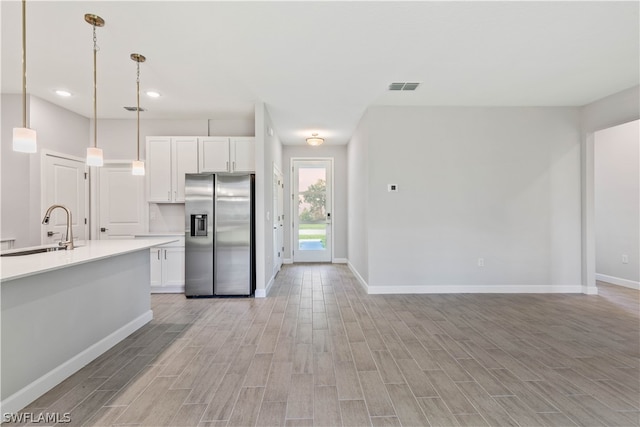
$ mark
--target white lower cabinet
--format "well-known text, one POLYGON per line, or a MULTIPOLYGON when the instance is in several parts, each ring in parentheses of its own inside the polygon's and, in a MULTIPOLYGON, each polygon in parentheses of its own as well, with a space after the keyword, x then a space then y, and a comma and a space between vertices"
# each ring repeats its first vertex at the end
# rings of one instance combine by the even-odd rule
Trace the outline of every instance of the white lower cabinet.
POLYGON ((168 245, 166 246, 154 247, 150 249, 150 271, 151 293, 184 293, 185 276, 184 269, 185 264, 184 259, 185 250, 184 247, 172 246, 168 245))

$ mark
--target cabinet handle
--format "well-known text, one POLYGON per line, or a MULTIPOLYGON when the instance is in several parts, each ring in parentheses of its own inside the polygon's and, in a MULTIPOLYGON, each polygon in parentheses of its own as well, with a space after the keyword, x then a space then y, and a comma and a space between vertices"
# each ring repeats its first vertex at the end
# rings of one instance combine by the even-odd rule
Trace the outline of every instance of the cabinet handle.
POLYGON ((165 248, 164 253, 164 258, 166 261, 167 257, 167 251, 165 248))
POLYGON ((174 191, 174 201, 177 201, 177 191, 174 191))
POLYGON ((236 169, 236 163, 234 160, 232 163, 233 167, 233 171, 237 170, 236 169))
POLYGON ((158 249, 157 252, 157 259, 160 260, 160 251, 162 250, 158 249))
POLYGON ((229 161, 226 161, 226 171, 229 171, 229 161))
POLYGON ((170 191, 168 191, 168 195, 167 200, 170 201, 171 199, 170 191))

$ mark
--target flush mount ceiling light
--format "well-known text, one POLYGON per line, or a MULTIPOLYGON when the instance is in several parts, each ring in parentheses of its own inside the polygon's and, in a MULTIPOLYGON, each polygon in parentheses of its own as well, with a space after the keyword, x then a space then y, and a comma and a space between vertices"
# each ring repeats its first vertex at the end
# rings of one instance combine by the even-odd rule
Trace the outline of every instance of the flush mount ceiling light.
POLYGON ((94 146, 87 148, 87 153, 86 164, 89 166, 103 166, 103 154, 101 149, 97 147, 97 50, 98 52, 96 33, 96 27, 104 27, 105 22, 101 17, 91 14, 85 14, 84 18, 87 23, 93 26, 93 96, 94 118, 94 146))
POLYGON ((312 146, 318 146, 324 143, 324 139, 319 137, 317 133, 313 133, 311 138, 306 138, 307 145, 308 144, 312 146))
POLYGON ((157 98, 161 96, 161 94, 159 92, 155 91, 148 91, 147 90, 146 95, 152 98, 157 98))
POLYGON ((70 97, 71 95, 71 93, 65 90, 56 90, 55 93, 60 96, 63 97, 70 97))
POLYGON ((37 152, 36 131, 27 127, 27 111, 26 88, 26 77, 27 73, 26 60, 26 0, 22 0, 22 68, 23 74, 22 78, 23 102, 23 128, 13 128, 13 150, 17 152, 33 153, 37 152))
POLYGON ((137 160, 132 162, 132 175, 143 176, 145 175, 145 167, 144 162, 140 161, 140 110, 141 112, 140 103, 140 63, 146 61, 146 59, 142 54, 132 53, 130 56, 132 60, 136 62, 137 71, 136 78, 136 95, 137 105, 136 109, 137 115, 137 160))

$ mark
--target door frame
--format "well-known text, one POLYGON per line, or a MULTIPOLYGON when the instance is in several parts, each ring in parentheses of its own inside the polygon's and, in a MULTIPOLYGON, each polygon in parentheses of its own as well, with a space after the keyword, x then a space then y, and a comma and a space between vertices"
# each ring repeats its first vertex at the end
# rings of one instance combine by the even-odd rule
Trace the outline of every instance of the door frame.
MULTIPOLYGON (((76 161, 84 164, 86 159, 75 156, 46 149, 41 149, 40 154, 40 217, 45 213, 48 208, 45 191, 47 176, 47 156, 59 158, 72 161, 76 161)), ((91 176, 89 167, 85 167, 87 179, 85 179, 85 184, 84 188, 85 192, 85 213, 88 223, 84 225, 84 231, 85 239, 89 240, 91 237, 90 233, 92 221, 92 212, 90 208, 91 185, 91 176)), ((40 240, 41 244, 44 244, 43 239, 45 227, 42 223, 40 226, 40 240)))
POLYGON ((334 157, 290 157, 289 191, 290 217, 291 228, 289 245, 291 253, 291 262, 295 264, 294 257, 294 250, 296 239, 294 231, 294 217, 296 214, 296 207, 298 206, 293 203, 294 199, 294 194, 293 192, 295 187, 294 182, 295 182, 294 163, 296 161, 326 161, 330 162, 331 168, 331 184, 330 188, 331 218, 331 231, 332 235, 330 247, 331 252, 330 261, 332 264, 334 261, 334 243, 335 239, 333 235, 335 228, 334 224, 336 220, 335 214, 334 195, 335 181, 334 177, 335 173, 334 171, 335 167, 334 157))

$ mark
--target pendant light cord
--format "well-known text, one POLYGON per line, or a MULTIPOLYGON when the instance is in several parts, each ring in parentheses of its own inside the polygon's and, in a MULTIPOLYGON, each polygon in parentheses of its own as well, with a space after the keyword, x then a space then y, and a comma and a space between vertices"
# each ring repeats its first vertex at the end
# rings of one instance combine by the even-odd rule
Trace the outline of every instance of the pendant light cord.
POLYGON ((140 161, 140 63, 141 62, 137 61, 137 76, 136 80, 137 96, 137 160, 140 161))
POLYGON ((93 28, 93 72, 93 96, 94 118, 94 147, 97 147, 97 49, 98 51, 97 43, 96 30, 96 26, 94 23, 93 28))
POLYGON ((23 128, 27 128, 27 98, 26 94, 27 78, 27 69, 26 46, 26 0, 22 0, 22 53, 23 77, 22 81, 23 85, 23 128))

